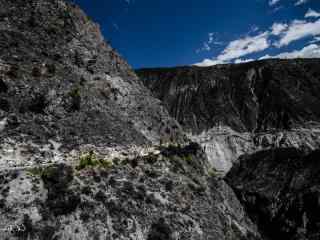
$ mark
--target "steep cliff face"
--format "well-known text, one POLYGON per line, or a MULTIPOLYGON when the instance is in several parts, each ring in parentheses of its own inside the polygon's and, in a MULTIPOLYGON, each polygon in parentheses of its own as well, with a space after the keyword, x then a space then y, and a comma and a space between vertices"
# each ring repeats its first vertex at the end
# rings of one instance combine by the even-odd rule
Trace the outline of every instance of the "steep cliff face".
POLYGON ((1 165, 24 165, 34 161, 46 161, 39 152, 59 158, 57 149, 63 150, 62 154, 85 145, 90 144, 96 147, 108 147, 159 143, 160 139, 164 141, 180 141, 183 137, 176 121, 169 117, 167 111, 161 106, 160 101, 152 97, 150 93, 137 79, 135 74, 128 65, 104 40, 97 25, 91 21, 76 5, 59 0, 29 1, 21 0, 14 1, 0 0, 0 103, 1 165))
POLYGON ((209 165, 206 156, 198 144, 188 143, 178 124, 142 84, 125 61, 104 41, 96 24, 92 23, 77 6, 60 0, 0 0, 0 239, 66 240, 129 239, 136 240, 223 239, 227 240, 262 239, 256 227, 248 217, 233 191, 209 165), (168 147, 148 146, 160 143, 173 142, 168 147))
POLYGON ((320 146, 319 122, 320 118, 320 97, 318 93, 320 89, 320 59, 298 59, 296 60, 269 60, 233 65, 222 65, 204 68, 200 67, 186 67, 162 69, 146 69, 138 70, 137 73, 146 85, 151 89, 155 96, 163 101, 172 116, 176 118, 193 140, 199 142, 205 148, 211 162, 215 167, 223 171, 228 171, 234 162, 240 155, 271 147, 297 147, 308 151, 312 151, 320 146))
POLYGON ((258 223, 260 230, 271 239, 303 239, 314 240, 319 239, 320 233, 320 201, 320 179, 319 174, 320 168, 320 151, 318 150, 306 155, 301 151, 294 148, 279 148, 274 150, 262 151, 251 155, 243 156, 239 164, 236 164, 226 177, 227 181, 235 190, 237 195, 245 206, 249 214, 254 221, 258 223))
POLYGON ((138 70, 137 73, 148 87, 153 91, 154 95, 163 100, 172 115, 188 130, 195 132, 206 130, 218 125, 227 125, 240 132, 265 131, 269 129, 289 129, 295 126, 304 126, 311 121, 319 121, 320 117, 319 103, 320 99, 318 92, 320 88, 320 72, 319 68, 320 60, 316 59, 309 60, 269 60, 242 64, 213 66, 205 68, 201 67, 186 67, 167 69, 152 69, 138 70))

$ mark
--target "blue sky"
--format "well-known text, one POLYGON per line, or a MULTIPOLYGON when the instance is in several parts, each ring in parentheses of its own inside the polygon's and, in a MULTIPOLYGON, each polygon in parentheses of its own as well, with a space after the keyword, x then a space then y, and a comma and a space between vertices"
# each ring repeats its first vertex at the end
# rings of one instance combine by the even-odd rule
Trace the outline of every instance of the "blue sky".
POLYGON ((73 0, 81 6, 89 16, 99 23, 105 37, 134 68, 151 67, 160 67, 197 64, 203 66, 223 63, 248 61, 256 59, 275 57, 285 58, 304 57, 320 57, 320 0, 90 0, 73 0))

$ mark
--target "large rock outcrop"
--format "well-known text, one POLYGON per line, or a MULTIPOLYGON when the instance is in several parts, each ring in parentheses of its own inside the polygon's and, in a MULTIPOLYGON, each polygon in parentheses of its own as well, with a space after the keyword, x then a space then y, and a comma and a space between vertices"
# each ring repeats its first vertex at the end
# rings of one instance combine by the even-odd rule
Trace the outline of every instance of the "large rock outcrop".
POLYGON ((186 67, 155 69, 142 69, 136 71, 146 86, 150 88, 155 96, 162 100, 172 116, 176 118, 193 140, 199 142, 205 148, 212 165, 221 170, 228 171, 236 159, 244 153, 252 153, 259 150, 274 147, 298 147, 305 150, 310 151, 320 147, 319 123, 320 119, 320 97, 318 93, 320 89, 320 59, 297 59, 295 60, 267 60, 241 64, 230 64, 207 67, 186 67))
POLYGON ((0 231, 1 239, 66 240, 126 239, 139 240, 203 240, 208 239, 231 240, 250 240, 261 239, 256 227, 248 217, 232 190, 223 180, 218 178, 210 171, 204 154, 198 144, 191 144, 184 147, 173 147, 163 148, 152 154, 131 159, 106 159, 96 164, 97 158, 93 153, 86 156, 88 161, 74 168, 70 166, 61 164, 47 167, 1 172, 0 177, 1 194, 0 205, 0 229, 6 230, 11 227, 8 231, 0 231))
POLYGON ((306 155, 306 154, 294 148, 277 148, 279 149, 261 151, 251 155, 247 155, 242 157, 240 162, 233 167, 226 177, 227 181, 235 190, 240 200, 244 205, 248 213, 255 222, 258 223, 259 228, 269 239, 298 240, 314 240, 319 239, 320 233, 320 178, 319 174, 320 170, 320 153, 319 149, 306 155))
POLYGON ((61 0, 18 0, 14 1, 0 0, 0 157, 0 167, 9 165, 14 166, 47 161, 42 155, 54 155, 56 159, 60 158, 58 153, 63 154, 84 145, 90 144, 101 148, 118 146, 141 145, 163 142, 184 140, 177 122, 169 117, 166 109, 161 106, 160 101, 152 97, 149 91, 143 86, 129 66, 104 40, 99 30, 98 25, 94 23, 76 6, 61 0))

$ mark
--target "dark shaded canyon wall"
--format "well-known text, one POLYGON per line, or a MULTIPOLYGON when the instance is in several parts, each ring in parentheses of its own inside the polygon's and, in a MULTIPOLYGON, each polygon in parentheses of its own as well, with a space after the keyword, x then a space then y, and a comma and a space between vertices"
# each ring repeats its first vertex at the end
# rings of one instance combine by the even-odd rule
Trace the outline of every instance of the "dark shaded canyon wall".
POLYGON ((221 65, 209 67, 184 67, 156 69, 142 69, 136 71, 138 75, 157 97, 162 100, 168 108, 171 115, 177 119, 185 129, 197 133, 217 125, 227 125, 238 131, 263 131, 271 129, 289 129, 295 126, 305 126, 311 121, 320 121, 320 59, 297 59, 295 60, 268 60, 232 65, 221 65))

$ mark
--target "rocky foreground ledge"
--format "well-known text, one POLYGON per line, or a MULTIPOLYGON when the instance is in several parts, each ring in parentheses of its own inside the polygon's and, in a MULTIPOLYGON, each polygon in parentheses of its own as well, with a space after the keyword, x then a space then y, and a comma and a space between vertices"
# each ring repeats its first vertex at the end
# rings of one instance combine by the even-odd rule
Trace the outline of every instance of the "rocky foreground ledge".
POLYGON ((0 204, 0 219, 1 239, 75 239, 79 240, 92 239, 137 239, 141 240, 214 239, 260 239, 257 228, 250 220, 230 187, 210 168, 203 152, 197 144, 191 144, 184 147, 172 146, 160 148, 158 154, 152 154, 128 160, 110 159, 99 160, 92 152, 81 157, 76 166, 61 164, 44 167, 21 170, 1 171, 0 176, 1 195, 0 204))

